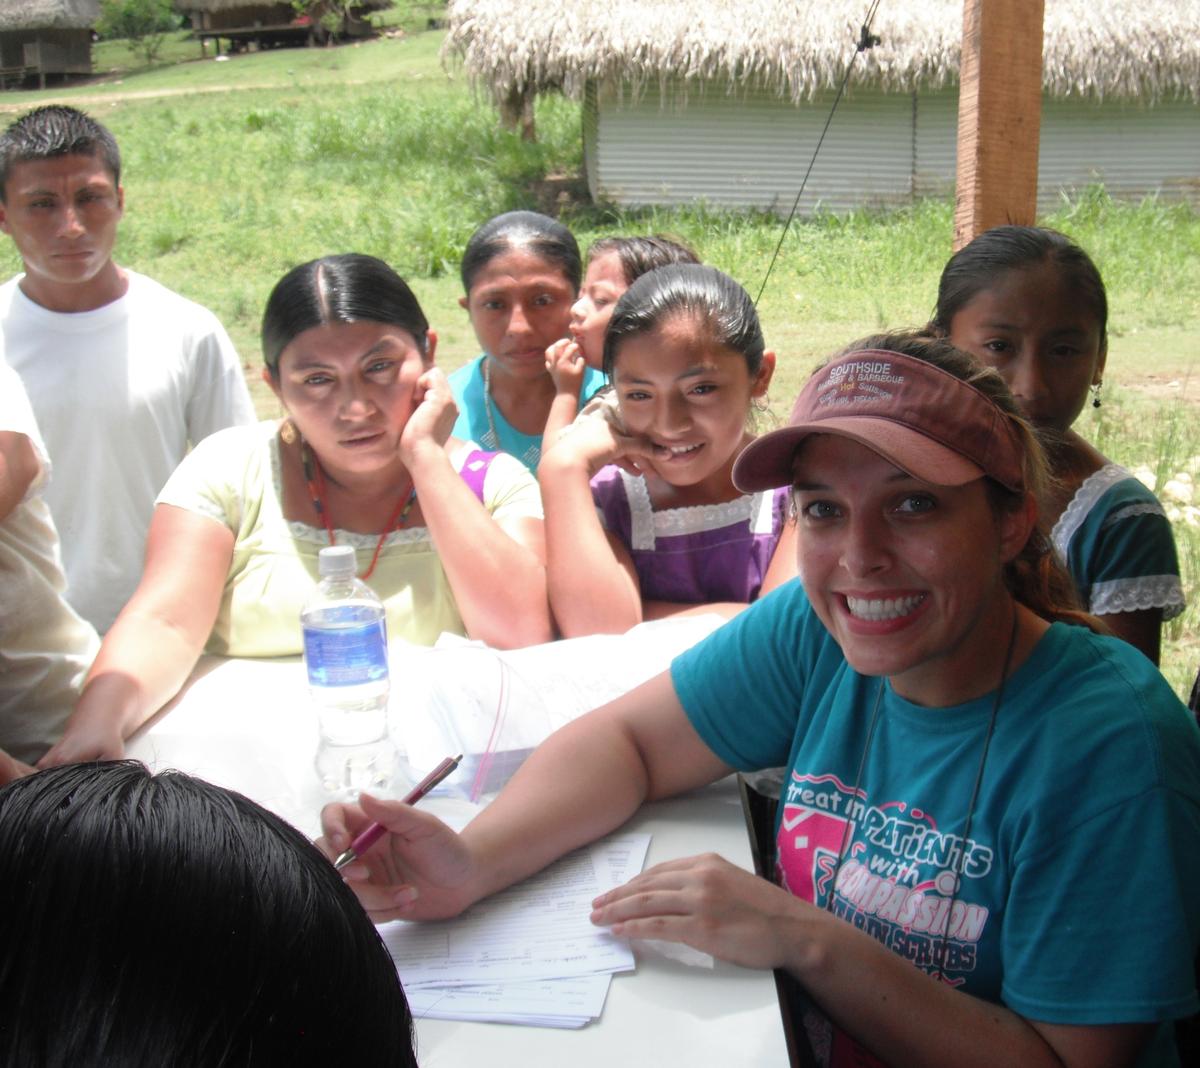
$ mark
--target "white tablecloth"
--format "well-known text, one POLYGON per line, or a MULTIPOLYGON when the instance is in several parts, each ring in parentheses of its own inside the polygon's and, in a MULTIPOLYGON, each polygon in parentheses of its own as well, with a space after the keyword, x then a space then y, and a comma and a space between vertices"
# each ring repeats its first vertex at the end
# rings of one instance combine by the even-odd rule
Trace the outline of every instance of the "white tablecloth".
MULTIPOLYGON (((787 1065, 787 1054, 772 974, 718 963, 711 970, 655 957, 644 957, 635 973, 615 977, 601 1020, 578 1031, 430 1020, 417 1021, 418 1055, 423 1068, 472 1068, 477 1065, 530 1068, 605 1068, 787 1065)), ((303 668, 299 661, 222 661, 205 658, 180 696, 129 744, 127 753, 156 769, 177 767, 248 795, 311 835, 316 835, 324 797, 311 764, 316 742, 316 718, 308 705, 303 668)), ((647 865, 710 850, 751 869, 749 843, 737 791, 732 778, 698 793, 645 806, 627 827, 653 835, 647 865)))

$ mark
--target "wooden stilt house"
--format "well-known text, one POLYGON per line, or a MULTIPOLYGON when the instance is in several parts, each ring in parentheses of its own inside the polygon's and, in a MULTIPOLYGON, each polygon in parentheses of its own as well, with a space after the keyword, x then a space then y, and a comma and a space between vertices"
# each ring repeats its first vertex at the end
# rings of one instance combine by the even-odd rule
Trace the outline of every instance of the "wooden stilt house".
POLYGON ((0 86, 21 83, 36 75, 44 88, 46 74, 90 74, 92 70, 91 56, 92 30, 99 16, 99 0, 4 0, 0 5, 0 86))
MULTIPOLYGON (((231 52, 253 43, 257 47, 324 42, 331 33, 320 17, 333 7, 324 10, 319 3, 302 17, 288 0, 175 0, 175 9, 190 19, 194 35, 201 41, 202 49, 206 40, 214 40, 219 53, 222 39, 228 40, 231 52)), ((394 0, 355 0, 344 11, 332 33, 334 38, 367 37, 373 32, 368 17, 370 12, 391 7, 394 0)))

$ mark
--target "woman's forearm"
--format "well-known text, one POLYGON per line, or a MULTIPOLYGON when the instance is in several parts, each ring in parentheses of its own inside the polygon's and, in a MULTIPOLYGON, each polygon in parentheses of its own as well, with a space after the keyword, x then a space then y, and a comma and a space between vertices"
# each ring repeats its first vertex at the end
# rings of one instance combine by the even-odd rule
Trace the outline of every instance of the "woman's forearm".
POLYGON ((146 563, 140 584, 103 641, 62 739, 43 759, 48 763, 63 763, 73 759, 94 759, 86 751, 99 745, 120 752, 124 740, 176 694, 192 670, 216 619, 233 551, 234 533, 221 523, 178 507, 162 504, 155 508, 147 539, 146 563))
POLYGON ((43 759, 44 765, 118 756, 123 752, 123 742, 178 692, 198 659, 202 643, 161 620, 126 609, 109 632, 86 679, 80 698, 66 725, 62 738, 43 759))
POLYGON ((563 727, 537 748, 498 797, 463 833, 485 877, 471 895, 478 899, 531 875, 573 849, 600 838, 628 820, 646 797, 646 780, 635 750, 621 732, 599 725, 585 717, 563 727))
POLYGON ((412 472, 423 515, 468 634, 497 648, 520 647, 549 641, 552 636, 546 592, 546 573, 539 552, 513 538, 492 518, 454 468, 444 448, 433 443, 414 457, 412 472))
POLYGON ((986 1068, 1053 1068, 1131 1064, 1148 1029, 1140 1024, 1117 1027, 1066 1027, 1032 1022, 1004 1006, 979 999, 935 979, 854 926, 806 903, 798 903, 800 919, 785 940, 790 950, 786 965, 827 1013, 847 1033, 885 1062, 920 1068, 940 1068, 948 1064, 986 1068))
POLYGON ((543 454, 553 448, 559 435, 572 424, 578 413, 579 401, 579 391, 577 387, 574 392, 559 390, 553 399, 543 433, 543 454))
POLYGON ((546 520, 548 590, 555 620, 564 638, 600 633, 623 633, 643 620, 640 591, 634 579, 618 559, 598 519, 585 464, 564 454, 551 453, 545 457, 539 469, 546 520))
POLYGON ((493 803, 463 833, 487 877, 475 896, 484 896, 529 875, 570 850, 597 839, 623 825, 643 803, 695 789, 729 774, 729 770, 703 743, 689 725, 676 697, 669 675, 665 673, 560 729, 536 749, 493 803))

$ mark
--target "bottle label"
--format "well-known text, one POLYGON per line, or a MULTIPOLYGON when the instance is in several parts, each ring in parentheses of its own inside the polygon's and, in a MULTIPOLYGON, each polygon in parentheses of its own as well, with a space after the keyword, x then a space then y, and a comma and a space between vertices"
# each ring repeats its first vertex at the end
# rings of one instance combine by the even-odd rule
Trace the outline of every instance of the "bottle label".
POLYGON ((303 626, 304 656, 310 686, 331 687, 350 686, 386 680, 388 676, 388 667, 385 620, 381 618, 368 623, 332 628, 303 626))

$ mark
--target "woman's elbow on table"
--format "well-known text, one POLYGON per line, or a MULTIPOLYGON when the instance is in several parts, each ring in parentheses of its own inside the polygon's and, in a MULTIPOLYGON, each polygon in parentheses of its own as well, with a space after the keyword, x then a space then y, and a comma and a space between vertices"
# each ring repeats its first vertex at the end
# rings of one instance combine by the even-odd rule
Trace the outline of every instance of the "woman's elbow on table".
POLYGON ((553 639, 548 608, 543 604, 533 604, 524 609, 517 607, 500 617, 485 620, 479 625, 470 628, 470 637, 483 642, 492 648, 504 650, 524 648, 549 642, 553 639))

